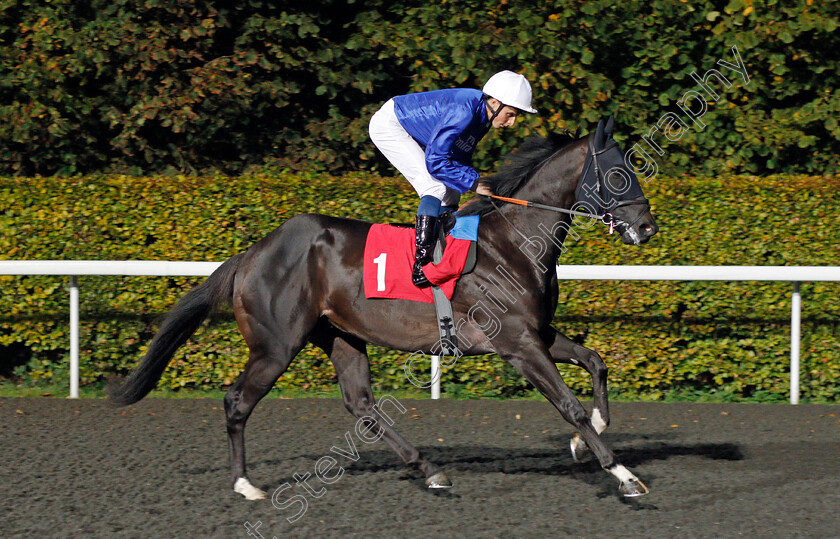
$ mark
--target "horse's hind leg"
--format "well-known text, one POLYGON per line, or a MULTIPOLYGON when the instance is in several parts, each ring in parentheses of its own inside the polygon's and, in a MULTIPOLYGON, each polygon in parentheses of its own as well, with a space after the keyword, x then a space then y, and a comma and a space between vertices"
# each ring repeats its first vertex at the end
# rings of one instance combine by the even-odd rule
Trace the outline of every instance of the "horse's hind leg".
POLYGON ((314 316, 302 316, 281 326, 273 317, 261 317, 259 322, 252 315, 239 311, 236 318, 250 350, 249 359, 244 371, 228 391, 224 399, 230 454, 231 473, 234 491, 251 500, 263 499, 267 497, 265 492, 251 484, 246 475, 244 431, 247 420, 256 405, 271 389, 279 377, 285 372, 293 358, 304 346, 308 332, 314 324, 314 316))
POLYGON ((248 500, 266 499, 266 493, 251 484, 246 474, 244 438, 244 431, 247 420, 256 404, 266 395, 279 377, 285 370, 289 362, 270 357, 252 353, 244 371, 228 391, 224 399, 226 416, 232 481, 234 491, 242 495, 248 500))
MULTIPOLYGON (((556 363, 574 364, 582 367, 590 374, 593 384, 593 408, 590 418, 592 425, 598 434, 602 433, 610 423, 610 419, 607 386, 607 368, 599 354, 572 341, 558 331, 552 328, 546 343, 549 347, 549 352, 556 363)), ((581 453, 586 447, 580 434, 576 432, 570 443, 573 457, 576 461, 581 453)))
POLYGON ((452 486, 445 474, 423 456, 419 450, 403 438, 391 425, 393 421, 385 412, 378 409, 371 387, 369 363, 364 342, 345 334, 339 334, 337 330, 331 328, 323 331, 312 341, 326 351, 336 369, 345 405, 348 411, 356 417, 364 420, 365 431, 376 434, 376 440, 381 435, 387 445, 407 464, 414 465, 425 474, 427 488, 447 488, 452 486))

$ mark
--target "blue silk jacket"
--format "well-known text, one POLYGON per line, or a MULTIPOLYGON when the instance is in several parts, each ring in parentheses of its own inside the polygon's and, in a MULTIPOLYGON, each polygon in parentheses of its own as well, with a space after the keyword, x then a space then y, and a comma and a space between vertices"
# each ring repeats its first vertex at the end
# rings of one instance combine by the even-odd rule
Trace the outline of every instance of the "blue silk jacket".
POLYGON ((431 175, 449 187, 461 193, 468 191, 480 176, 472 167, 472 154, 477 143, 488 131, 486 108, 480 90, 468 89, 444 89, 394 97, 395 113, 400 123, 406 130, 425 150, 426 166, 431 175))

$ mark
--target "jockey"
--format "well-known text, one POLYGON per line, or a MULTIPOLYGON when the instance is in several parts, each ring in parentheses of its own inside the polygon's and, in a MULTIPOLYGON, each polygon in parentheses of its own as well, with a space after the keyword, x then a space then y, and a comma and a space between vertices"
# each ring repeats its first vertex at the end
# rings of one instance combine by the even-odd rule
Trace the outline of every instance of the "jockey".
POLYGON ((369 128, 370 136, 375 145, 414 188, 420 197, 415 226, 416 253, 412 274, 413 283, 420 288, 431 286, 422 271, 422 266, 431 262, 438 216, 443 212, 457 210, 461 194, 469 190, 485 195, 492 195, 491 189, 480 182, 479 175, 471 166, 473 152, 477 143, 491 128, 512 127, 520 113, 537 113, 531 106, 532 90, 525 77, 511 71, 502 71, 490 77, 481 91, 473 89, 445 89, 397 96, 385 103, 372 117, 369 128))

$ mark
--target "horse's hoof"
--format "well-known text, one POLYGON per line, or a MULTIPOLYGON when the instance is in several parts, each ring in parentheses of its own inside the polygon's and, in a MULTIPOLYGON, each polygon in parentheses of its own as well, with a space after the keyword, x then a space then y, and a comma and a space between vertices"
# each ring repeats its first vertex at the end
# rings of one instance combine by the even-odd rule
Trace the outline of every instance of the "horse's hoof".
POLYGON ((234 491, 244 496, 248 500, 259 500, 267 498, 267 494, 260 489, 252 485, 247 478, 241 477, 237 479, 234 485, 234 491))
POLYGON ((645 495, 649 493, 649 489, 638 479, 634 478, 620 484, 619 489, 623 496, 628 497, 637 497, 645 495))
POLYGON ((587 447, 580 434, 576 433, 570 441, 570 447, 572 455, 574 462, 579 462, 582 456, 586 451, 587 447))
POLYGON ((442 489, 451 488, 452 484, 448 477, 442 472, 439 472, 426 479, 425 483, 428 489, 442 489))

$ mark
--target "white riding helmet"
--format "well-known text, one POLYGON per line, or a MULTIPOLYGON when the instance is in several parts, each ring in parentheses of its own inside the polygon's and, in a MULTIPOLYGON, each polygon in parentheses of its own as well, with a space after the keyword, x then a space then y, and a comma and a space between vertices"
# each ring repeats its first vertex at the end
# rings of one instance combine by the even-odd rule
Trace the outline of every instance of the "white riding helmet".
POLYGON ((536 109, 532 108, 531 104, 532 100, 532 92, 531 87, 526 78, 522 75, 508 70, 504 70, 493 75, 485 84, 482 91, 487 95, 496 99, 504 105, 510 106, 531 114, 537 113, 536 109))

